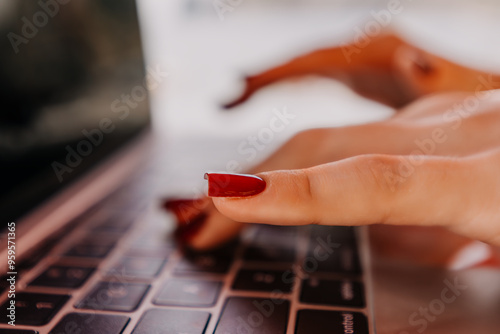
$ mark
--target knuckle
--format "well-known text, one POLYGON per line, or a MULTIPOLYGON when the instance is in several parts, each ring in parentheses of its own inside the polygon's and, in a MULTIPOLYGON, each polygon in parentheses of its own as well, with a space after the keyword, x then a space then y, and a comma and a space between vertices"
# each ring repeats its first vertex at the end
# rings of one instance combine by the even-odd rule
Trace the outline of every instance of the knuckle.
POLYGON ((357 165, 359 170, 360 175, 363 181, 368 182, 375 186, 375 190, 383 194, 391 194, 397 192, 405 184, 404 179, 410 178, 412 173, 403 173, 402 161, 398 156, 384 155, 380 155, 367 155, 359 157, 360 161, 357 165))
POLYGON ((291 182, 289 183, 293 184, 293 188, 289 190, 300 195, 299 202, 305 203, 309 206, 318 198, 313 192, 314 188, 311 174, 309 170, 305 169, 306 170, 297 170, 290 174, 291 182))
POLYGON ((403 162, 400 157, 388 155, 368 155, 359 157, 360 161, 357 163, 359 176, 362 183, 370 190, 371 204, 375 210, 371 211, 378 213, 376 218, 381 223, 385 223, 389 221, 394 214, 394 207, 396 207, 400 197, 404 197, 404 194, 408 192, 412 182, 414 171, 408 170, 403 167, 403 162))
POLYGON ((298 212, 300 217, 307 217, 310 219, 310 223, 315 224, 320 221, 318 206, 322 199, 321 184, 314 175, 313 169, 304 169, 300 170, 296 170, 287 175, 290 179, 291 188, 287 190, 296 195, 292 197, 296 200, 292 204, 296 212, 298 212))

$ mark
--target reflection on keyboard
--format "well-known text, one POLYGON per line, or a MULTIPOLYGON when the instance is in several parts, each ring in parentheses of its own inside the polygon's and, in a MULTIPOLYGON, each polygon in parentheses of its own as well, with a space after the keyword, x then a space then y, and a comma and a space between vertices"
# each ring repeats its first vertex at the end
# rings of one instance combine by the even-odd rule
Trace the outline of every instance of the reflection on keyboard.
MULTIPOLYGON (((201 253, 179 250, 170 236, 165 217, 147 216, 145 206, 138 198, 152 202, 145 196, 132 196, 132 192, 122 190, 97 208, 75 228, 74 234, 64 246, 54 248, 45 262, 35 268, 36 275, 31 275, 26 288, 16 296, 17 324, 26 325, 29 329, 12 331, 7 325, 0 325, 0 333, 33 333, 140 334, 145 333, 234 334, 241 333, 264 334, 301 334, 346 333, 369 334, 367 301, 356 229, 348 227, 329 227, 315 226, 297 227, 253 226, 247 230, 241 240, 212 251, 201 253)), ((0 313, 0 321, 6 323, 6 315, 0 313)), ((7 305, 1 305, 4 313, 7 305)))
POLYGON ((209 307, 215 305, 219 295, 222 286, 222 282, 218 281, 187 279, 169 279, 160 291, 153 301, 155 305, 172 306, 201 307, 209 307))

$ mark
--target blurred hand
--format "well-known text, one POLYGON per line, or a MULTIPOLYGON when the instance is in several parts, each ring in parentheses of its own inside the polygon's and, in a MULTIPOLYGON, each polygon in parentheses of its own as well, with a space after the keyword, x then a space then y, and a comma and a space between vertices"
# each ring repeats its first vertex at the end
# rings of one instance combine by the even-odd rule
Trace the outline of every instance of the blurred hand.
POLYGON ((471 93, 448 93, 422 98, 402 109, 393 117, 385 121, 352 127, 308 130, 298 134, 261 165, 249 172, 260 176, 267 185, 263 192, 249 197, 213 197, 214 206, 208 199, 183 203, 186 214, 182 214, 180 205, 171 206, 185 226, 195 226, 186 233, 184 228, 178 233, 187 245, 196 249, 211 248, 232 238, 242 229, 242 222, 267 223, 285 225, 322 224, 329 225, 356 225, 378 223, 397 225, 443 226, 462 235, 494 244, 500 245, 500 145, 500 90, 471 93))
POLYGON ((458 91, 464 91, 473 92, 479 90, 487 90, 500 88, 500 76, 485 73, 479 70, 463 66, 425 51, 410 44, 396 35, 388 32, 371 38, 360 45, 359 41, 348 45, 344 45, 318 50, 300 56, 285 63, 269 69, 261 73, 246 77, 244 90, 236 99, 222 106, 227 109, 240 105, 250 98, 262 88, 283 80, 311 75, 316 75, 335 79, 340 81, 362 96, 375 100, 396 108, 404 106, 418 98, 432 93, 458 91))

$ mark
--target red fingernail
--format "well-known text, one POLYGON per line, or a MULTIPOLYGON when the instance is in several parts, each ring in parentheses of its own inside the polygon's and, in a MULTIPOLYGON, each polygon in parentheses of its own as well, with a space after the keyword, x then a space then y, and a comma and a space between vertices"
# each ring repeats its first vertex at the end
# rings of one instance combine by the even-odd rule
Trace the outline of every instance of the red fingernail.
POLYGON ((213 197, 245 197, 255 195, 260 193, 265 189, 266 185, 265 181, 261 178, 253 175, 243 174, 219 173, 206 173, 204 178, 208 181, 208 196, 213 197))
POLYGON ((188 222, 178 225, 176 230, 174 233, 175 238, 182 244, 187 244, 193 237, 197 235, 200 230, 205 224, 207 220, 207 216, 205 213, 201 213, 188 222))

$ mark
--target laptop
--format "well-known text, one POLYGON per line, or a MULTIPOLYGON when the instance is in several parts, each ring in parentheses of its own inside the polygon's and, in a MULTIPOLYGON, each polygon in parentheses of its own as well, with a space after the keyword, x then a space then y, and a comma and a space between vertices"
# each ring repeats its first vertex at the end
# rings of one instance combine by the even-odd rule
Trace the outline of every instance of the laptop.
MULTIPOLYGON (((198 252, 180 249, 172 236, 174 219, 161 209, 162 193, 157 184, 166 172, 161 168, 169 162, 152 130, 148 92, 166 78, 161 69, 145 65, 136 3, 132 0, 114 1, 11 0, 0 2, 1 57, 0 168, 1 175, 0 210, 3 222, 1 233, 0 334, 66 333, 97 334, 141 333, 209 334, 327 334, 497 333, 500 326, 500 276, 497 268, 464 266, 453 269, 421 258, 432 258, 451 237, 443 231, 434 231, 433 238, 419 230, 312 226, 299 227, 249 226, 237 240, 212 251, 198 252)), ((471 250, 486 249, 481 245, 470 241, 457 263, 467 263, 471 250)))

